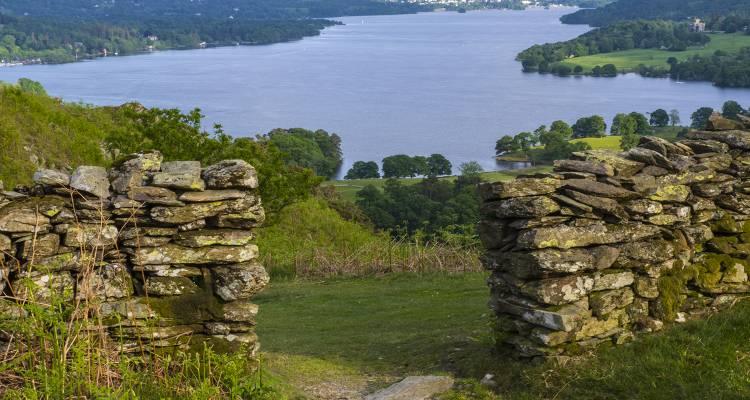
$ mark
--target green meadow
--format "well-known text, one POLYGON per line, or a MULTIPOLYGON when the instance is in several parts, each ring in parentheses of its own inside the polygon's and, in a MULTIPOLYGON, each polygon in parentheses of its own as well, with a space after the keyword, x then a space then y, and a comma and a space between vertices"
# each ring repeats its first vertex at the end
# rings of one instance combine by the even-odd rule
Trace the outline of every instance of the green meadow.
POLYGON ((711 41, 704 47, 692 47, 687 50, 675 52, 671 51, 654 49, 638 49, 571 58, 562 63, 573 68, 578 65, 584 68, 584 72, 590 72, 593 67, 608 64, 614 64, 620 72, 631 72, 637 69, 639 65, 668 68, 667 61, 671 56, 679 60, 684 60, 694 55, 710 55, 719 50, 731 53, 735 52, 744 47, 750 47, 750 35, 737 33, 735 34, 709 34, 711 41))

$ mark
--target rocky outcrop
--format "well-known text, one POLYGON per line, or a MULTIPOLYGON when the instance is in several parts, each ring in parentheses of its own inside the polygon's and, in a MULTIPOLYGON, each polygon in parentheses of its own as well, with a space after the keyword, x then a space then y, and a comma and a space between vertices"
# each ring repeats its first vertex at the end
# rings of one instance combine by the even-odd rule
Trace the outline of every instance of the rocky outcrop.
MULTIPOLYGON (((96 307, 112 337, 127 351, 176 346, 201 348, 206 341, 218 350, 229 350, 245 344, 253 353, 258 347, 254 326, 258 308, 250 299, 267 285, 270 277, 257 261, 258 251, 252 229, 264 221, 264 214, 257 191, 258 181, 255 169, 244 161, 226 161, 204 168, 194 161, 164 162, 158 152, 128 155, 109 171, 99 167, 80 166, 71 175, 51 170, 41 170, 34 175, 34 185, 0 193, 0 288, 8 296, 41 304, 59 301, 83 300, 96 307)), ((23 309, 6 300, 0 308, 1 318, 14 318, 23 315, 23 309)))
POLYGON ((750 292, 748 277, 750 249, 750 126, 713 115, 709 130, 690 132, 685 140, 674 143, 655 137, 642 137, 638 147, 620 154, 598 150, 575 153, 571 160, 556 161, 554 172, 520 177, 514 181, 484 184, 481 191, 483 201, 480 234, 486 249, 484 264, 490 270, 491 306, 498 316, 497 327, 499 342, 511 346, 524 357, 547 357, 573 353, 603 342, 624 343, 636 334, 660 329, 666 323, 700 317, 750 292))

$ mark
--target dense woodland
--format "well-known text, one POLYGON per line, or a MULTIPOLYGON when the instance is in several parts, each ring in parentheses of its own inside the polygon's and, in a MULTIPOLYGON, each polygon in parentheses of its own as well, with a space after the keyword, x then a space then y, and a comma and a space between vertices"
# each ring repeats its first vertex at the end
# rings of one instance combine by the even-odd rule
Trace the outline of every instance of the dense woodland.
POLYGON ((267 20, 307 18, 322 18, 351 15, 371 15, 412 13, 428 9, 415 4, 396 2, 385 2, 373 0, 327 0, 323 1, 309 0, 157 0, 144 1, 132 0, 0 0, 0 12, 15 15, 28 15, 33 17, 78 18, 103 19, 116 21, 166 17, 170 19, 179 17, 198 16, 209 18, 267 20))
POLYGON ((709 42, 710 38, 706 34, 690 32, 688 24, 679 24, 667 21, 650 21, 640 20, 619 23, 589 32, 569 41, 532 46, 519 54, 517 58, 522 64, 525 71, 554 72, 554 64, 572 57, 576 57, 634 49, 666 49, 676 51, 685 50, 688 46, 701 45, 709 42))
POLYGON ((696 55, 684 61, 672 63, 669 74, 671 78, 684 81, 710 81, 721 87, 750 87, 750 48, 744 48, 735 54, 718 51, 714 54, 710 56, 702 56, 696 55))
POLYGON ((204 42, 212 46, 236 44, 266 44, 300 39, 307 36, 317 35, 324 28, 335 23, 327 20, 223 20, 192 17, 183 19, 156 19, 128 22, 117 22, 85 20, 73 22, 47 18, 11 17, 0 15, 0 59, 7 62, 36 60, 48 63, 67 62, 109 54, 131 54, 149 49, 186 48, 197 48, 204 42))
POLYGON ((683 20, 690 18, 697 17, 708 19, 714 17, 713 23, 707 26, 711 29, 719 29, 720 23, 725 19, 715 17, 734 15, 740 17, 750 17, 750 0, 693 0, 689 1, 681 0, 620 0, 600 8, 580 10, 576 12, 562 17, 562 22, 570 24, 586 24, 594 26, 605 26, 619 21, 643 19, 654 19, 683 20))
POLYGON ((408 13, 424 10, 422 6, 369 0, 343 0, 309 1, 302 0, 260 1, 194 1, 162 0, 145 2, 137 1, 101 1, 81 0, 63 1, 23 0, 1 0, 0 5, 0 62, 32 62, 59 63, 106 55, 127 54, 156 49, 194 48, 209 46, 267 44, 295 40, 319 34, 322 29, 336 22, 319 18, 348 15, 408 13))

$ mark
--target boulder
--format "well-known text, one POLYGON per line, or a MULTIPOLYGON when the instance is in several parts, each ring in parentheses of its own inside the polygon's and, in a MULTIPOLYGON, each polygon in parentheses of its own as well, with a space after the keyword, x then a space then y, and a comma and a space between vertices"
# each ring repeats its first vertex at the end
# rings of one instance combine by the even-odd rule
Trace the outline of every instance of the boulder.
POLYGON ((554 248, 567 249, 575 247, 584 247, 592 245, 611 244, 639 240, 655 236, 661 232, 658 227, 636 223, 606 224, 601 222, 597 222, 586 226, 572 226, 562 225, 554 227, 545 227, 526 230, 519 234, 517 242, 518 247, 524 249, 533 249, 554 248))
POLYGON ((185 202, 212 202, 237 199, 244 197, 246 194, 238 190, 229 189, 227 190, 207 190, 200 192, 186 192, 180 195, 179 200, 185 202))
POLYGON ((107 199, 110 195, 110 184, 107 172, 103 167, 89 166, 79 166, 73 173, 70 179, 70 187, 80 192, 81 192, 93 195, 101 199, 107 199))
POLYGON ((60 272, 33 272, 29 273, 25 272, 17 274, 16 280, 12 281, 13 294, 20 299, 44 303, 48 303, 53 300, 60 300, 65 301, 73 299, 75 282, 70 273, 66 271, 60 272))
POLYGON ((257 305, 246 300, 239 300, 230 302, 224 304, 223 309, 223 314, 222 318, 224 321, 235 322, 243 322, 254 323, 258 312, 258 305, 257 305))
POLYGON ((486 201, 492 200, 507 199, 518 197, 533 196, 538 196, 553 193, 560 185, 561 180, 553 178, 525 178, 507 181, 488 183, 480 185, 480 195, 486 201))
POLYGON ((64 243, 67 246, 75 248, 84 247, 101 247, 114 246, 118 238, 118 229, 114 226, 110 225, 92 224, 77 224, 68 228, 64 243))
POLYGON ((691 191, 689 187, 684 185, 664 185, 656 188, 655 192, 647 197, 651 200, 661 202, 677 202, 681 203, 686 201, 691 194, 691 191))
POLYGON ((151 185, 164 188, 191 191, 201 191, 205 189, 205 184, 201 177, 201 166, 199 161, 174 161, 161 163, 161 172, 154 172, 151 185))
POLYGON ((220 230, 205 230, 182 232, 177 235, 174 241, 177 244, 188 247, 203 247, 215 245, 232 246, 241 246, 249 244, 253 240, 254 236, 251 231, 245 230, 218 229, 220 230))
POLYGON ((679 142, 679 143, 688 147, 696 154, 714 153, 727 153, 729 150, 729 146, 725 143, 719 141, 713 140, 683 140, 679 142))
POLYGON ((743 130, 745 127, 743 123, 739 121, 732 120, 723 116, 720 112, 715 112, 709 117, 706 128, 709 131, 724 131, 739 130, 743 130))
POLYGON ((131 276, 126 266, 119 264, 108 264, 103 267, 79 276, 76 293, 76 297, 80 299, 92 299, 109 300, 126 298, 134 294, 134 288, 131 276))
POLYGON ((743 150, 750 150, 750 132, 738 130, 728 130, 726 131, 692 131, 687 133, 686 137, 690 139, 703 140, 712 140, 724 143, 733 148, 743 150))
POLYGON ((576 201, 587 205, 598 211, 615 217, 620 220, 625 220, 629 219, 629 215, 616 200, 608 198, 591 196, 572 190, 567 190, 567 189, 562 192, 570 198, 576 201))
POLYGON ((224 212, 228 209, 228 204, 225 202, 220 202, 199 203, 189 204, 185 206, 177 207, 165 207, 159 206, 151 208, 150 215, 155 221, 168 224, 179 225, 189 223, 217 215, 224 212))
POLYGON ((557 307, 549 307, 545 309, 538 305, 530 305, 512 298, 508 296, 503 298, 496 298, 491 305, 497 311, 517 316, 524 321, 536 325, 559 331, 569 332, 577 328, 585 320, 591 317, 591 313, 588 309, 588 300, 583 300, 578 302, 557 307))
POLYGON ((559 206, 555 201, 548 197, 544 196, 530 196, 526 197, 520 197, 510 198, 489 203, 485 203, 483 207, 484 212, 499 218, 529 218, 542 217, 556 212, 560 210, 559 206))
POLYGON ((251 229, 261 226, 265 220, 265 211, 259 204, 243 211, 218 215, 207 220, 208 224, 219 228, 244 229, 251 229))
POLYGON ((192 294, 197 292, 201 289, 187 277, 164 277, 152 276, 147 278, 144 284, 144 290, 147 294, 157 296, 176 296, 188 294, 192 294))
POLYGON ((627 158, 648 165, 660 167, 669 170, 676 170, 675 166, 672 162, 659 152, 645 148, 639 147, 635 147, 626 152, 627 158))
POLYGON ((611 166, 614 170, 616 176, 624 177, 628 177, 633 175, 640 171, 645 165, 642 163, 622 157, 612 151, 604 150, 589 150, 587 151, 577 152, 573 153, 573 158, 578 160, 589 161, 597 161, 611 166))
POLYGON ((519 280, 515 282, 516 289, 525 296, 543 304, 552 305, 561 305, 576 302, 591 292, 594 286, 594 278, 587 276, 580 276, 573 275, 569 276, 543 279, 535 281, 528 281, 524 282, 519 280))
POLYGON ((435 396, 451 389, 454 383, 453 378, 446 376, 411 376, 387 388, 366 396, 364 400, 426 400, 431 399, 435 396))
POLYGON ((193 248, 181 246, 174 244, 170 244, 154 248, 141 248, 135 249, 133 260, 133 265, 143 265, 186 264, 194 265, 207 264, 232 264, 248 262, 257 258, 258 254, 258 247, 252 244, 241 246, 212 246, 197 248, 193 248))
POLYGON ((633 291, 628 287, 618 289, 596 292, 591 295, 589 300, 591 309, 593 314, 598 317, 602 317, 616 309, 625 307, 631 304, 634 299, 633 291))
POLYGON ((624 204, 624 208, 631 213, 645 215, 654 215, 659 214, 663 212, 663 205, 658 202, 645 199, 635 199, 637 200, 632 200, 624 204))
POLYGON ((39 213, 33 208, 27 208, 20 204, 11 204, 0 209, 0 232, 13 233, 27 233, 42 232, 50 229, 50 221, 48 217, 39 213))
POLYGON ((639 241, 635 240, 619 246, 620 250, 620 256, 615 263, 615 266, 621 268, 640 268, 644 266, 663 262, 673 258, 675 253, 674 243, 664 240, 639 241))
POLYGON ((60 237, 56 234, 42 234, 21 242, 19 248, 19 257, 23 259, 29 259, 33 257, 36 260, 43 257, 47 257, 55 255, 58 251, 60 244, 60 237))
POLYGON ((241 160, 225 160, 206 168, 203 172, 202 176, 206 183, 208 189, 256 189, 258 186, 258 180, 256 170, 248 162, 241 160))
POLYGON ((214 279, 214 290, 217 295, 225 301, 231 301, 248 299, 262 290, 268 283, 270 278, 265 269, 258 262, 251 262, 212 268, 214 279))
POLYGON ((641 136, 638 147, 655 151, 666 157, 677 156, 691 156, 695 153, 692 148, 679 142, 673 143, 663 138, 652 136, 641 136))
POLYGON ((516 277, 524 279, 529 278, 542 277, 549 274, 558 273, 575 273, 594 270, 601 270, 606 269, 613 265, 619 254, 619 249, 611 246, 598 246, 589 248, 577 248, 562 250, 552 248, 528 252, 491 252, 487 254, 485 263, 492 269, 509 273, 516 277))
POLYGON ((559 171, 564 172, 568 171, 575 172, 580 172, 603 176, 608 176, 610 177, 615 175, 615 171, 613 166, 599 161, 562 160, 555 160, 554 165, 555 171, 559 171))
POLYGON ((127 194, 128 198, 136 202, 151 205, 174 206, 183 206, 182 202, 177 200, 177 194, 169 189, 159 187, 145 186, 137 186, 130 189, 127 194))
MULTIPOLYGON (((554 194, 550 196, 559 203, 566 208, 571 209, 584 214, 593 213, 594 209, 590 206, 582 203, 571 198, 560 194, 554 194)), ((565 213, 561 213, 564 215, 570 215, 565 213)))
POLYGON ((640 196, 635 192, 627 190, 621 187, 586 179, 575 179, 563 181, 563 187, 594 196, 619 199, 632 199, 640 196))
MULTIPOLYGON (((11 239, 7 236, 0 234, 0 253, 4 253, 10 252, 12 248, 12 244, 11 239)), ((0 254, 0 258, 2 258, 2 255, 0 254)))
POLYGON ((59 171, 48 169, 42 169, 35 172, 33 176, 33 183, 41 185, 51 187, 61 187, 68 186, 70 182, 70 176, 67 174, 59 171))
POLYGON ((632 271, 616 270, 606 270, 608 271, 597 272, 592 274, 594 281, 594 286, 592 290, 596 291, 617 289, 632 285, 634 281, 634 275, 632 271))
POLYGON ((160 171, 163 155, 157 151, 148 152, 131 154, 116 162, 110 173, 111 186, 116 193, 126 193, 133 188, 142 186, 148 174, 160 171))

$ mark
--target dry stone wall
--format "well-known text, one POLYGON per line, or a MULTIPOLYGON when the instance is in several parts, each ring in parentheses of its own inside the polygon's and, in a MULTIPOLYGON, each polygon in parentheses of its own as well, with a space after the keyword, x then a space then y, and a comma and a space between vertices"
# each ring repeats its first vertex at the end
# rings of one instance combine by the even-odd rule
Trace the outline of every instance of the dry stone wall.
POLYGON ((603 342, 624 343, 638 333, 660 330, 664 323, 702 317, 750 292, 747 273, 750 250, 750 118, 739 122, 713 115, 706 131, 688 132, 686 139, 674 143, 655 137, 642 137, 637 147, 623 153, 594 150, 575 153, 572 159, 557 161, 553 173, 522 176, 513 181, 485 184, 481 188, 483 202, 480 235, 487 250, 483 263, 490 270, 491 306, 497 314, 497 338, 525 357, 545 357, 572 354, 603 342))
POLYGON ((0 319, 21 318, 24 313, 17 303, 31 302, 43 305, 61 299, 72 304, 86 302, 97 322, 101 321, 111 338, 126 351, 178 346, 202 346, 206 341, 219 351, 233 349, 245 344, 253 353, 259 347, 254 328, 258 307, 249 300, 268 283, 269 277, 258 261, 258 248, 253 242, 253 229, 264 221, 264 212, 257 192, 258 180, 254 168, 242 160, 229 160, 204 168, 195 161, 164 162, 158 151, 128 156, 109 171, 99 167, 81 166, 70 175, 50 170, 41 170, 34 175, 35 185, 0 193, 0 288, 5 296, 0 302, 0 319))

